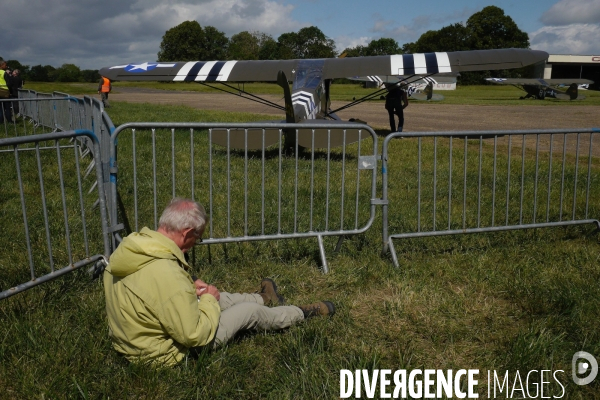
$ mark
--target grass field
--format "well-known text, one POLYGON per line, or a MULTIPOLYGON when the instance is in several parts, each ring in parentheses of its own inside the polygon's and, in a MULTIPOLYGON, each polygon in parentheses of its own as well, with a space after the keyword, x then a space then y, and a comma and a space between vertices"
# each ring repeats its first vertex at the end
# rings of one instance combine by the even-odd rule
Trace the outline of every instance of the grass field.
MULTIPOLYGON (((300 304, 328 298, 338 306, 337 313, 332 319, 313 319, 282 332, 260 332, 243 335, 224 348, 202 354, 173 369, 155 369, 129 364, 112 350, 108 337, 102 284, 82 270, 0 302, 0 322, 3 326, 0 347, 0 398, 129 398, 154 399, 273 398, 337 398, 340 394, 340 370, 375 369, 479 369, 479 398, 487 398, 487 370, 510 371, 512 389, 516 371, 524 378, 530 370, 564 370, 557 375, 566 392, 547 375, 544 396, 580 399, 600 398, 600 379, 587 386, 576 386, 571 379, 571 357, 580 349, 600 357, 600 334, 597 321, 600 302, 600 249, 598 233, 593 226, 557 228, 395 241, 401 268, 395 269, 387 256, 381 256, 381 227, 379 209, 375 224, 367 233, 347 239, 338 254, 332 254, 336 239, 325 240, 331 272, 324 276, 319 269, 319 255, 316 239, 244 243, 211 247, 199 246, 192 255, 194 274, 226 291, 256 291, 261 278, 272 277, 290 304, 300 304)), ((178 107, 115 103, 109 113, 116 126, 129 121, 245 121, 263 116, 194 110, 178 107)), ((404 173, 415 165, 414 142, 393 147, 396 206, 405 202, 408 206, 395 210, 390 224, 399 229, 406 225, 405 216, 413 216, 414 199, 404 192, 415 185, 404 173)), ((5 172, 1 221, 4 228, 17 224, 18 199, 11 202, 8 193, 14 178, 14 155, 0 152, 0 164, 5 172)), ((5 244, 1 254, 10 254, 10 263, 3 257, 2 268, 27 268, 26 255, 5 244)), ((594 159, 591 215, 597 218, 599 213, 598 160, 594 159)), ((534 154, 527 153, 526 173, 531 173, 534 154)), ((11 230, 3 230, 3 243, 13 243, 11 230)), ((59 193, 48 193, 48 200, 60 204, 59 193)), ((1 273, 2 288, 13 278, 1 273)), ((234 197, 234 207, 242 205, 242 197, 234 197)), ((457 192, 462 193, 459 179, 454 179, 457 192)), ((31 180, 38 179, 32 163, 31 180)), ((536 382, 529 382, 533 395, 536 382)))
MULTIPOLYGON (((463 86, 459 85, 456 91, 435 91, 444 96, 444 100, 440 102, 429 102, 429 104, 497 105, 555 105, 559 104, 570 105, 583 105, 596 106, 600 105, 600 92, 580 90, 580 95, 586 96, 585 100, 568 101, 553 99, 548 99, 541 101, 531 99, 525 100, 518 99, 526 93, 515 87, 507 85, 483 85, 463 86)), ((176 90, 223 93, 219 91, 200 84, 180 83, 136 82, 114 82, 113 87, 113 93, 119 93, 120 88, 134 87, 174 91, 176 90)), ((32 82, 27 84, 26 88, 42 92, 58 91, 76 95, 90 95, 97 94, 97 84, 81 83, 52 83, 32 82)), ((358 84, 333 84, 331 91, 331 99, 339 101, 351 101, 354 97, 359 98, 374 92, 376 90, 363 88, 358 84)), ((263 83, 249 83, 241 85, 243 89, 253 94, 281 94, 281 88, 275 84, 263 83)), ((237 83, 232 85, 237 87, 237 83)))

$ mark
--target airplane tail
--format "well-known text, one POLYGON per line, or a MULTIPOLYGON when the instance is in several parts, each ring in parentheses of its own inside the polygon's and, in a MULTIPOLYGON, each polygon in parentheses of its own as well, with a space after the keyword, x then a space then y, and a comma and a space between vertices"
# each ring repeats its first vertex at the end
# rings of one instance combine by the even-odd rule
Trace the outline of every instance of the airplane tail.
POLYGON ((570 99, 570 100, 574 100, 578 98, 578 85, 574 83, 569 86, 570 87, 566 90, 566 94, 569 95, 570 99))
POLYGON ((284 92, 284 96, 286 117, 286 122, 293 123, 297 122, 295 116, 289 85, 286 76, 284 72, 280 70, 277 77, 277 84, 282 88, 284 92))

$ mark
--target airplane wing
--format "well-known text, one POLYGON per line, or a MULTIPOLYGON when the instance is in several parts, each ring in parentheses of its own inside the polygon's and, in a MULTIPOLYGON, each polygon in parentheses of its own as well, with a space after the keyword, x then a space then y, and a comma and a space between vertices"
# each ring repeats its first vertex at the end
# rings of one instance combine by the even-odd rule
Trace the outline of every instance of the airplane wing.
MULTIPOLYGON (((466 71, 518 68, 548 59, 548 52, 524 49, 498 49, 496 50, 484 50, 395 55, 364 57, 323 59, 323 79, 345 78, 350 76, 391 75, 404 75, 450 73, 466 71)), ((121 81, 153 81, 248 82, 254 81, 277 82, 278 71, 282 71, 290 78, 294 76, 298 63, 305 60, 258 60, 236 61, 224 61, 158 62, 134 64, 128 64, 102 68, 98 73, 112 80, 121 81)))
POLYGON ((548 87, 548 86, 569 85, 574 83, 578 85, 587 84, 593 84, 594 82, 590 80, 584 79, 546 79, 524 78, 486 78, 486 82, 487 81, 498 84, 519 85, 536 85, 548 87))

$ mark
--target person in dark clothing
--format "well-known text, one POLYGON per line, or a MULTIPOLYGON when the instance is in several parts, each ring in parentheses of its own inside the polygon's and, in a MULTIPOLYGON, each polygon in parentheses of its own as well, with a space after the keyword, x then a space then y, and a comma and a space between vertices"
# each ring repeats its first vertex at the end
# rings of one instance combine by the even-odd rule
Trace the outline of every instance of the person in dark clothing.
POLYGON ((408 97, 405 90, 402 88, 400 83, 386 85, 388 92, 386 96, 385 108, 388 112, 390 122, 391 132, 402 132, 404 123, 403 109, 408 106, 408 97), (397 129, 395 122, 395 115, 397 115, 399 119, 397 129))
MULTIPOLYGON (((18 98, 18 90, 22 88, 24 84, 24 81, 18 69, 15 69, 12 73, 11 80, 10 78, 11 83, 9 87, 10 95, 11 98, 18 98)), ((19 105, 19 101, 12 102, 13 110, 15 117, 18 117, 20 113, 19 105)))

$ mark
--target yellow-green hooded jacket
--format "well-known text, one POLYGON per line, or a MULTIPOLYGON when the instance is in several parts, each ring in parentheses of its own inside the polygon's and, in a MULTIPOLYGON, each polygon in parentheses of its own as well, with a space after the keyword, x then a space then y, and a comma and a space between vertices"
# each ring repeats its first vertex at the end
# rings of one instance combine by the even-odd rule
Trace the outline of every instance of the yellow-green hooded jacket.
POLYGON ((220 318, 220 308, 217 300, 210 293, 197 298, 193 281, 185 270, 189 267, 184 258, 184 254, 170 238, 144 227, 139 233, 133 233, 125 238, 113 254, 104 274, 104 281, 109 331, 115 349, 126 356, 128 360, 135 362, 148 362, 159 365, 173 365, 181 361, 189 348, 207 345, 214 338, 220 318))

